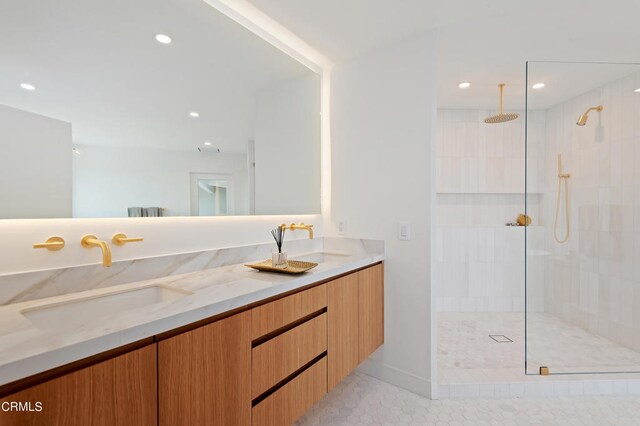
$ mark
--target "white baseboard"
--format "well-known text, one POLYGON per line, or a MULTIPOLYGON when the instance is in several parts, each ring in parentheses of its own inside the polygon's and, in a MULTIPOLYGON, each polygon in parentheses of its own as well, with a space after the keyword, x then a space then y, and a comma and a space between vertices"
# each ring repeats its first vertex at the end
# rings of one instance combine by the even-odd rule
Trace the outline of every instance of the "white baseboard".
POLYGON ((428 398, 432 398, 431 387, 431 381, 422 377, 413 374, 373 359, 367 359, 358 367, 357 371, 370 376, 428 398))

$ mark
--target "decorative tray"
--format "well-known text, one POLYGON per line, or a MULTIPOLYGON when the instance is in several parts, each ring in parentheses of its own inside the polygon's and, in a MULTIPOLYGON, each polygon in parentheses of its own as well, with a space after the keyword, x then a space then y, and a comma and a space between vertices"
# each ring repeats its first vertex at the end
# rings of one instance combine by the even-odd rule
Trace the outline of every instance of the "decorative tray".
POLYGON ((289 274, 300 274, 305 272, 317 266, 317 263, 303 261, 293 260, 289 260, 286 267, 274 267, 271 259, 267 259, 267 260, 260 262, 252 264, 246 264, 245 266, 262 271, 275 272, 289 274))

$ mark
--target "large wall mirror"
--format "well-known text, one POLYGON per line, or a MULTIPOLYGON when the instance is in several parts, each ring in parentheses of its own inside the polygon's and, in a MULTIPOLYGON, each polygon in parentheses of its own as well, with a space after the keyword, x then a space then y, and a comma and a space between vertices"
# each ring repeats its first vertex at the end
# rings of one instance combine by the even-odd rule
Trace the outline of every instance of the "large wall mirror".
POLYGON ((320 213, 320 76, 201 0, 61 0, 57 1, 21 0, 0 3, 0 213, 0 218, 87 218, 141 216, 200 216, 266 214, 307 214, 320 213))

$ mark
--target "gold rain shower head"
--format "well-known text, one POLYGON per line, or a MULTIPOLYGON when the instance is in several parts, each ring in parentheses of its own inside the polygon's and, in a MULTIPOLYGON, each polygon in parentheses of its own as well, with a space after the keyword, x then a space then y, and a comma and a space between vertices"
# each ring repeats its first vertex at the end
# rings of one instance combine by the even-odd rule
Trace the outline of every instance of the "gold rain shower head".
POLYGON ((505 83, 499 84, 500 92, 500 110, 499 114, 485 118, 484 122, 488 124, 493 124, 502 123, 514 120, 518 118, 520 114, 514 113, 503 113, 503 96, 505 83))
POLYGON ((591 107, 585 112, 580 116, 576 124, 579 126, 585 126, 587 122, 589 112, 593 110, 600 112, 603 110, 603 105, 600 105, 595 107, 591 107))

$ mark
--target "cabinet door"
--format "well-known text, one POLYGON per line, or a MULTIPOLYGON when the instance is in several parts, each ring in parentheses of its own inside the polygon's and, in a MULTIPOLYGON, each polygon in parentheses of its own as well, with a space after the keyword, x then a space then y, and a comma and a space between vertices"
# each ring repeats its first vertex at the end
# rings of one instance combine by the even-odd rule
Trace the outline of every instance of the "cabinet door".
POLYGON ((160 425, 174 426, 181 425, 249 425, 251 421, 251 385, 250 381, 251 361, 250 312, 244 312, 158 342, 159 411, 160 425))
POLYGON ((351 274, 329 282, 327 287, 328 297, 327 311, 328 317, 328 390, 332 389, 350 373, 356 368, 359 362, 358 337, 358 292, 359 282, 357 274, 351 274))
POLYGON ((384 343, 384 309, 383 302, 384 298, 383 275, 383 266, 380 264, 358 272, 359 284, 359 361, 361 362, 365 359, 384 343))
POLYGON ((32 409, 37 409, 37 402, 41 403, 42 411, 20 412, 0 412, 0 422, 3 426, 14 425, 76 425, 80 426, 113 425, 157 425, 156 374, 156 345, 153 344, 49 381, 1 399, 0 403, 11 402, 31 403, 32 409))

